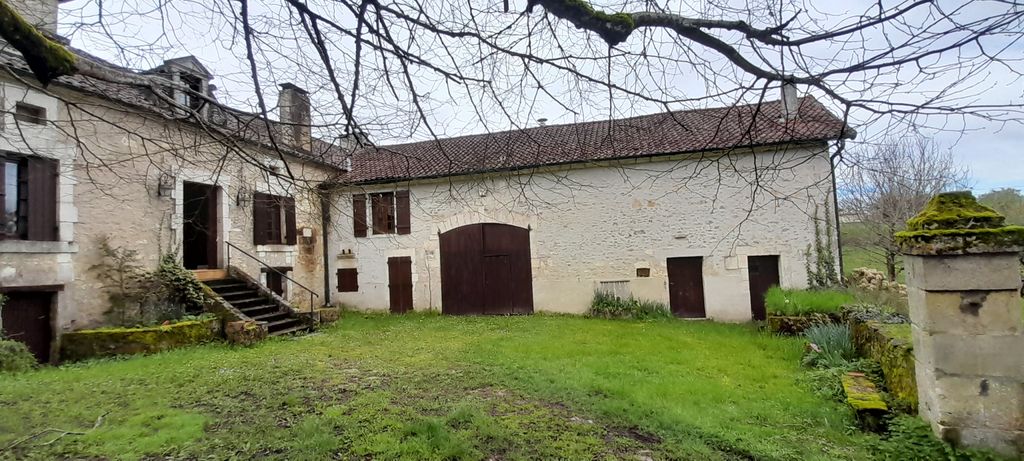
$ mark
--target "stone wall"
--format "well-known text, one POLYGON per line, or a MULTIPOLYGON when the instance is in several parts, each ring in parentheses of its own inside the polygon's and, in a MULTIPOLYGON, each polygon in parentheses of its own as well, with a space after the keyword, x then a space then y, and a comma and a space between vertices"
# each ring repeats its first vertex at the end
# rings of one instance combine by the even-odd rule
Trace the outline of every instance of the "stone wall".
MULTIPOLYGON (((53 318, 56 333, 100 326, 108 306, 107 290, 93 267, 102 260, 97 243, 102 236, 110 236, 112 244, 139 251, 140 263, 148 270, 156 267, 161 252, 180 251, 182 239, 183 207, 183 182, 190 181, 218 186, 220 261, 226 263, 228 240, 273 266, 293 266, 290 276, 323 295, 323 260, 320 197, 314 188, 335 171, 323 165, 287 157, 294 181, 284 173, 269 174, 266 167, 280 163, 277 153, 243 143, 244 156, 226 152, 224 146, 196 128, 168 120, 159 115, 98 100, 54 85, 48 90, 78 104, 73 110, 55 98, 11 80, 0 82, 6 114, 0 142, 4 150, 60 159, 60 242, 0 241, 0 287, 62 286, 53 318), (253 245, 251 193, 260 192, 295 197, 296 219, 300 234, 295 245, 253 245), (14 132, 13 104, 21 99, 46 108, 50 125, 28 128, 23 139, 14 132), (161 194, 159 184, 167 181, 170 194, 161 194), (310 228, 313 237, 301 237, 301 228, 310 228), (248 203, 238 201, 239 195, 250 197, 248 203)), ((261 278, 260 264, 233 251, 231 264, 261 278)), ((294 304, 309 305, 309 295, 288 282, 287 295, 294 304)))
POLYGON ((969 193, 950 193, 937 196, 922 213, 910 221, 908 231, 896 235, 904 250, 920 410, 921 416, 930 422, 937 435, 956 445, 989 448, 1010 456, 1024 456, 1024 327, 1021 314, 1019 253, 1024 247, 1024 227, 1003 226, 1003 218, 990 209, 979 205, 969 193))
POLYGON ((633 296, 668 302, 666 257, 703 256, 707 316, 722 321, 746 321, 751 319, 746 262, 747 255, 780 255, 781 283, 788 287, 806 286, 805 248, 814 241, 814 209, 831 201, 830 165, 824 144, 766 150, 732 152, 727 160, 708 153, 698 159, 679 156, 534 170, 517 173, 462 177, 345 189, 334 195, 330 274, 338 268, 358 268, 359 292, 333 294, 333 301, 364 309, 388 309, 387 257, 412 256, 415 310, 440 309, 441 295, 438 234, 463 225, 485 222, 509 224, 530 229, 534 303, 536 311, 582 313, 587 309, 595 289, 604 281, 626 281, 633 296), (411 233, 407 235, 371 235, 365 238, 353 238, 351 194, 410 189, 411 201, 411 233), (760 189, 751 192, 754 169, 764 172, 760 189), (650 269, 650 277, 637 277, 637 269, 650 269))

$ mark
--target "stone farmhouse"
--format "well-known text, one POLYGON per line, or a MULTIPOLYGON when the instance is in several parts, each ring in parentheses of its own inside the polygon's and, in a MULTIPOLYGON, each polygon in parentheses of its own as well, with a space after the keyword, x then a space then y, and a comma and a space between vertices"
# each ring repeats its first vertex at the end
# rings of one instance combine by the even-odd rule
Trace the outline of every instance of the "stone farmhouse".
MULTIPOLYGON (((751 105, 663 113, 618 120, 547 126, 387 146, 372 146, 348 137, 321 139, 313 135, 309 94, 293 84, 280 85, 276 121, 216 105, 212 74, 194 57, 177 58, 144 72, 107 65, 126 75, 151 75, 183 84, 160 91, 76 76, 40 86, 16 51, 6 46, 0 54, 0 170, 0 291, 9 298, 0 315, 0 325, 7 335, 26 342, 41 361, 53 360, 60 333, 102 324, 110 290, 93 269, 103 257, 99 242, 104 240, 135 251, 145 267, 155 267, 161 255, 172 252, 230 304, 238 316, 259 322, 273 334, 305 329, 292 310, 330 304, 396 312, 434 309, 446 314, 526 314, 534 311, 584 313, 596 290, 665 302, 678 317, 739 321, 764 318, 763 294, 770 285, 806 286, 806 254, 835 199, 830 144, 851 132, 812 97, 799 98, 787 88, 781 100, 751 105)), ((58 0, 13 1, 27 19, 54 35, 58 0)))

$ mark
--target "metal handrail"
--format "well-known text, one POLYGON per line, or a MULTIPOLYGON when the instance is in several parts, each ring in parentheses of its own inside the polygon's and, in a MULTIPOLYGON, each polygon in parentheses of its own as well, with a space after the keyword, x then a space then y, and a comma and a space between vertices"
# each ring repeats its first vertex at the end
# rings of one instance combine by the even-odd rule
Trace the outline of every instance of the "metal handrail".
POLYGON ((230 242, 225 242, 228 246, 226 266, 230 267, 230 260, 231 248, 235 249, 277 274, 292 282, 294 284, 310 293, 310 312, 312 313, 314 308, 313 303, 314 297, 319 298, 318 294, 277 269, 261 260, 230 242))

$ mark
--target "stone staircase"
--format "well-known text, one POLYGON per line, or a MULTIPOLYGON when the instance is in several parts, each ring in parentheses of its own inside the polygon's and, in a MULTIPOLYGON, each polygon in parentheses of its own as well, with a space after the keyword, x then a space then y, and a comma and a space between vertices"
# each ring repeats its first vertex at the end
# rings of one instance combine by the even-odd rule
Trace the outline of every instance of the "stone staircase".
POLYGON ((197 277, 226 302, 250 319, 262 323, 266 328, 269 335, 274 336, 307 332, 313 329, 311 324, 307 319, 295 314, 291 307, 268 292, 265 287, 253 287, 250 282, 225 274, 218 278, 206 277, 197 277))

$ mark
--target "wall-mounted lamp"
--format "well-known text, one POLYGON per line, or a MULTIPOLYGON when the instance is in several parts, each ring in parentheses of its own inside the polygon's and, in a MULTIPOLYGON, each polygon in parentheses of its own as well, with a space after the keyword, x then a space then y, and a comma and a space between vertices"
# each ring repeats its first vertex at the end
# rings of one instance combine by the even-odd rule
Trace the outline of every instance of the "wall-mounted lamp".
POLYGON ((175 178, 173 175, 166 173, 161 173, 158 179, 158 196, 163 197, 168 197, 172 196, 175 188, 175 178))
POLYGON ((241 208, 246 208, 251 204, 252 200, 252 193, 244 188, 239 188, 236 194, 236 205, 241 208))

